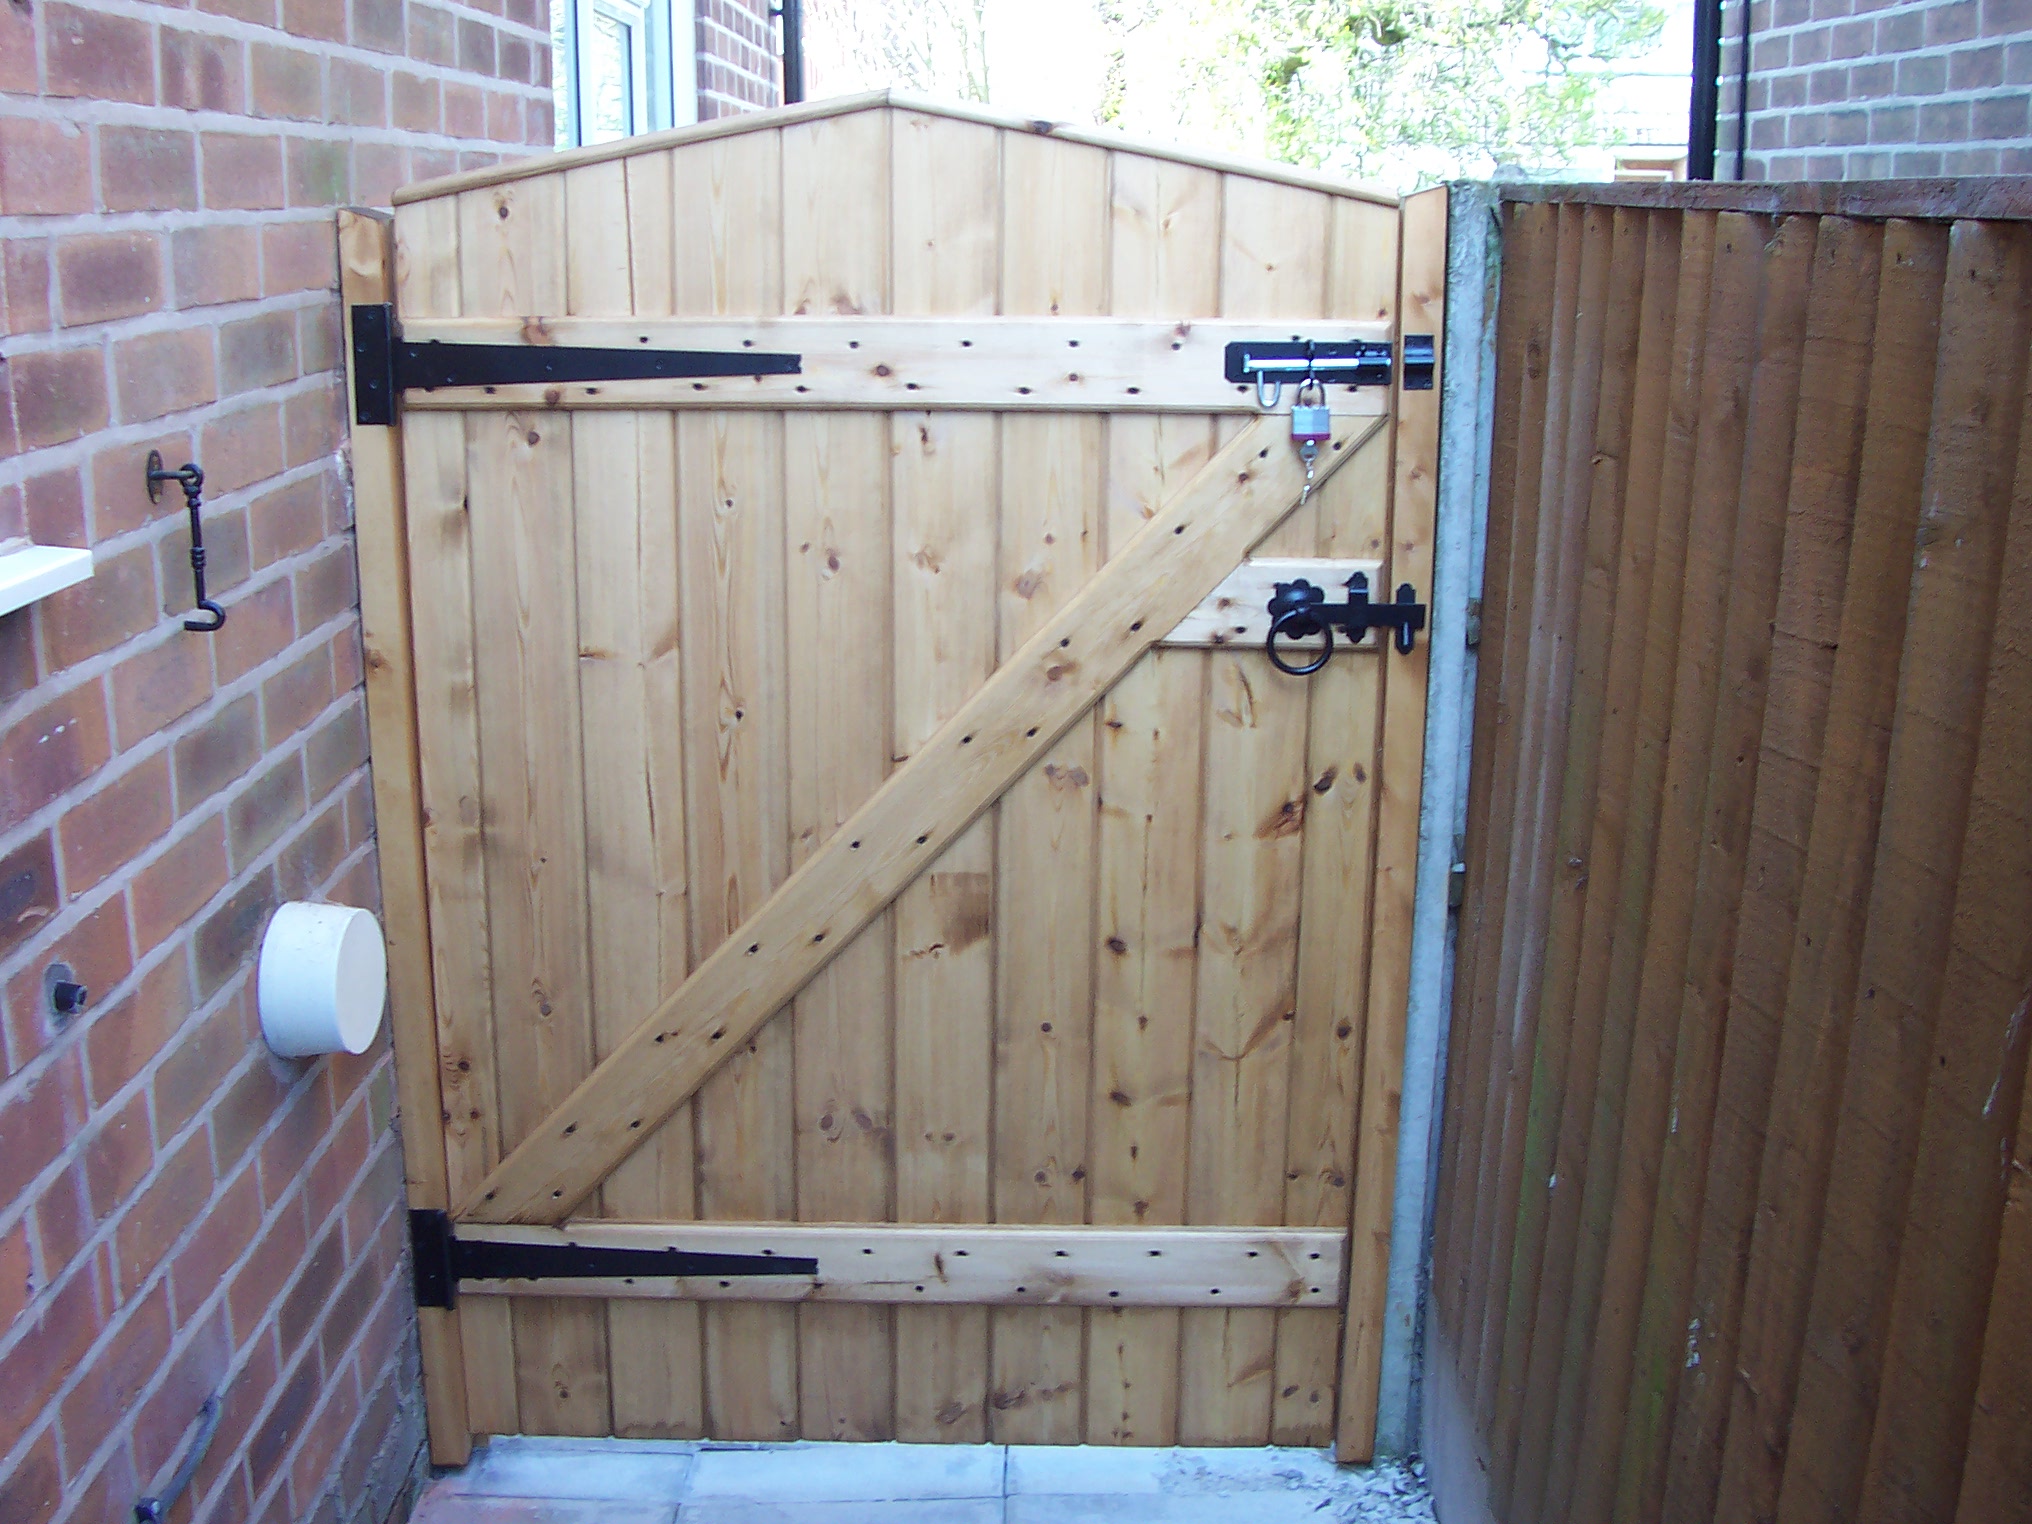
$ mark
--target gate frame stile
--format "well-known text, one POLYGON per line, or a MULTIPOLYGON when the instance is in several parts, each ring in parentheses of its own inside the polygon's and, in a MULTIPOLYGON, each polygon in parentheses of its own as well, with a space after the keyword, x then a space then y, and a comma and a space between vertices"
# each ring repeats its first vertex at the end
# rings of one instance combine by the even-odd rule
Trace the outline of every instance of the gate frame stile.
MULTIPOLYGON (((420 804, 421 795, 409 597, 408 540, 398 422, 381 428, 351 423, 349 436, 371 775, 375 807, 377 853, 402 1149, 409 1209, 449 1211, 450 1204, 420 804)), ((417 1314, 431 1460, 439 1466, 464 1466, 471 1452, 460 1316, 455 1308, 418 1307, 417 1314)), ((352 307, 394 301, 393 218, 387 212, 345 207, 336 214, 348 421, 354 417, 356 378, 352 344, 352 307)))

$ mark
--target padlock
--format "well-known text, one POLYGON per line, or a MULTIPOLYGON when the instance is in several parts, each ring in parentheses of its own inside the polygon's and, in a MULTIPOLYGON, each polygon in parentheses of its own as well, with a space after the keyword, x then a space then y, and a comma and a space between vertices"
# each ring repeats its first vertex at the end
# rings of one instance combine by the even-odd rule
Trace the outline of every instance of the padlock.
POLYGON ((1314 381, 1300 387, 1291 414, 1291 438, 1304 452, 1309 445, 1308 457, 1332 437, 1331 413, 1325 398, 1324 388, 1314 381), (1318 398, 1312 404, 1305 401, 1308 391, 1318 398))

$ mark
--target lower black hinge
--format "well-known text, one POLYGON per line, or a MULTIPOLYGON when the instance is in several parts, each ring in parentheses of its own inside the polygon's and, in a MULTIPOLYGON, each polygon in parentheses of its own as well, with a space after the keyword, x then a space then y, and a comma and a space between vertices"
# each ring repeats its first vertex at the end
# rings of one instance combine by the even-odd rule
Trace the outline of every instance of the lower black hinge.
POLYGON ((398 337, 392 306, 359 304, 351 308, 355 373, 355 417, 360 425, 393 425, 397 393, 406 389, 566 384, 651 379, 739 378, 802 373, 802 355, 745 350, 726 351, 613 348, 539 344, 411 343, 398 337))
POLYGON ((410 1212, 416 1302, 419 1307, 450 1308, 455 1306, 457 1283, 472 1280, 619 1279, 817 1276, 817 1259, 769 1254, 743 1255, 691 1251, 672 1246, 654 1250, 551 1242, 511 1242, 458 1238, 445 1211, 425 1209, 410 1212))

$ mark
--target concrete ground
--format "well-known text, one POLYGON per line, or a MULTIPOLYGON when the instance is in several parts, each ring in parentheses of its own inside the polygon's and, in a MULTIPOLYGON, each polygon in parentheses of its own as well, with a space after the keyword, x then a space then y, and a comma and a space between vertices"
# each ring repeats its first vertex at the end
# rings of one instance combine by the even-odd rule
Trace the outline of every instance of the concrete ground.
POLYGON ((478 1451, 466 1469, 434 1478, 418 1501, 412 1524, 1244 1524, 1433 1524, 1430 1497, 1415 1470, 1395 1465, 1343 1471, 1323 1451, 861 1444, 740 1445, 727 1443, 503 1438, 478 1451))

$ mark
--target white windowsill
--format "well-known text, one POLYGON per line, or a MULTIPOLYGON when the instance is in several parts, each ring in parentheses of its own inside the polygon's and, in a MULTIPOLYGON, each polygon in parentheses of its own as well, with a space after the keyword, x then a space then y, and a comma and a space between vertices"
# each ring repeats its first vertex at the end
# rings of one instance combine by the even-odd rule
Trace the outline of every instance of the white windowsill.
POLYGON ((93 575, 93 556, 90 550, 17 543, 11 548, 0 548, 0 616, 9 613, 58 591, 88 579, 93 575))

